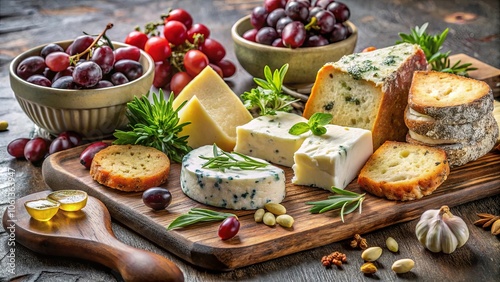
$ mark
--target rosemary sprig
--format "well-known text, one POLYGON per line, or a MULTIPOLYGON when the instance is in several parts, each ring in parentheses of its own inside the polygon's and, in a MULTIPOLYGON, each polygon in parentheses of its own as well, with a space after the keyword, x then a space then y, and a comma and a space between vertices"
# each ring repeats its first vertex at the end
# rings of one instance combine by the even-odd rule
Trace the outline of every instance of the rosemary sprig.
POLYGON ((168 225, 167 230, 172 230, 172 229, 185 227, 196 223, 203 222, 217 221, 221 221, 228 217, 232 216, 237 217, 235 214, 218 212, 206 209, 198 208, 192 208, 187 214, 183 214, 176 218, 168 225))
POLYGON ((324 113, 314 113, 310 118, 307 123, 305 122, 300 122, 295 124, 289 129, 289 133, 293 135, 299 135, 306 132, 310 130, 315 135, 319 136, 325 134, 327 131, 325 125, 329 124, 333 118, 332 114, 324 113))
POLYGON ((336 210, 340 209, 340 214, 342 222, 344 222, 344 215, 348 214, 354 211, 359 207, 359 212, 361 215, 362 209, 362 203, 365 198, 365 193, 360 194, 353 192, 332 187, 331 190, 338 195, 329 196, 327 200, 316 201, 312 202, 307 202, 306 204, 314 206, 310 210, 311 213, 323 213, 332 210, 336 210))
POLYGON ((170 95, 169 100, 165 100, 162 90, 160 88, 159 95, 153 95, 153 103, 150 103, 148 98, 151 92, 140 98, 135 97, 132 102, 127 103, 127 108, 126 115, 129 121, 129 131, 116 130, 114 135, 117 139, 112 143, 117 144, 138 144, 153 147, 164 152, 172 160, 178 163, 182 162, 182 157, 192 149, 187 144, 187 136, 178 137, 178 135, 189 122, 179 124, 178 112, 187 102, 183 102, 175 111, 172 106, 174 95, 170 95))
POLYGON ((413 29, 411 29, 411 34, 399 33, 401 40, 396 41, 396 44, 407 42, 405 43, 417 44, 420 46, 424 53, 428 62, 431 66, 432 70, 451 73, 466 76, 468 71, 477 70, 475 67, 471 67, 472 63, 467 63, 461 64, 460 60, 453 65, 452 66, 449 57, 451 51, 444 53, 440 52, 443 44, 447 36, 449 30, 447 27, 440 35, 430 35, 425 32, 429 23, 425 23, 420 27, 417 26, 413 29))
POLYGON ((236 152, 230 153, 224 151, 220 149, 214 143, 213 148, 213 157, 199 156, 199 158, 207 160, 207 162, 201 167, 205 168, 216 169, 223 171, 230 168, 238 168, 244 170, 253 170, 257 168, 264 167, 269 164, 265 162, 260 162, 254 159, 242 154, 236 152), (236 159, 236 156, 241 157, 236 159))
POLYGON ((254 81, 258 86, 245 93, 241 94, 241 98, 245 106, 248 110, 258 110, 258 114, 262 116, 265 115, 276 115, 276 111, 290 112, 292 108, 291 104, 298 101, 287 95, 282 92, 282 87, 284 78, 288 69, 288 64, 284 64, 279 70, 276 69, 272 74, 270 67, 266 65, 264 71, 265 80, 260 78, 254 78, 254 81))

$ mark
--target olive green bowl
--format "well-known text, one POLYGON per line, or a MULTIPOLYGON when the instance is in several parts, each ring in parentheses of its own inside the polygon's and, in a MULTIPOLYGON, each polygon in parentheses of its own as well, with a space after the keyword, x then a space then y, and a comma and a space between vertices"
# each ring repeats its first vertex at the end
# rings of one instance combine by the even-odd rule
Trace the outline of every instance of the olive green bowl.
MULTIPOLYGON (((98 140, 111 136, 116 129, 124 127, 128 122, 125 114, 127 102, 133 100, 134 96, 140 97, 148 93, 151 88, 154 75, 154 63, 150 56, 141 50, 140 62, 144 71, 143 75, 137 79, 122 85, 98 89, 72 90, 58 89, 36 85, 25 81, 16 74, 17 67, 22 60, 30 56, 39 55, 41 50, 46 45, 42 45, 31 49, 19 55, 11 62, 9 72, 11 87, 21 108, 35 124, 52 135, 56 135, 64 131, 74 131, 80 133, 86 140, 98 140)), ((65 49, 73 40, 55 42, 65 49)), ((126 46, 125 44, 113 42, 115 48, 126 46)))
POLYGON ((263 78, 263 70, 267 64, 272 70, 278 69, 287 62, 289 64, 289 68, 284 80, 284 84, 310 84, 314 83, 318 71, 325 63, 338 61, 342 56, 353 53, 356 45, 358 33, 356 26, 348 21, 346 23, 353 33, 344 40, 324 46, 318 47, 307 47, 294 49, 274 47, 249 41, 241 37, 245 32, 253 28, 250 22, 250 16, 245 16, 239 20, 232 26, 231 33, 234 44, 234 49, 236 57, 243 68, 252 76, 263 78))

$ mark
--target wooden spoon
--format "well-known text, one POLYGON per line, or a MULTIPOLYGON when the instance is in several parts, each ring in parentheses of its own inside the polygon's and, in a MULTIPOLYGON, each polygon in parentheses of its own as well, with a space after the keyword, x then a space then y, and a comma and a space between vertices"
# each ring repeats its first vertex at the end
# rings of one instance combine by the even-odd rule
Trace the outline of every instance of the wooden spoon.
POLYGON ((44 198, 52 191, 42 191, 16 200, 15 209, 6 209, 3 218, 3 225, 6 230, 10 230, 14 227, 17 242, 32 250, 43 254, 81 258, 99 263, 119 272, 125 281, 184 281, 183 272, 172 262, 164 257, 154 253, 131 247, 117 240, 111 228, 111 218, 109 212, 102 202, 89 195, 87 204, 82 210, 75 212, 58 211, 52 219, 46 222, 38 221, 30 217, 24 206, 25 201, 44 198))

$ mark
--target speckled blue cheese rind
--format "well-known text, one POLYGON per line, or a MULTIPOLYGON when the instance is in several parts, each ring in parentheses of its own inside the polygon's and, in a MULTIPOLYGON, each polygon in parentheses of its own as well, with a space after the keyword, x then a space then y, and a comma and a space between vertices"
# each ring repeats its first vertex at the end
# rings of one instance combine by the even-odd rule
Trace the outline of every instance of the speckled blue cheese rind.
POLYGON ((277 112, 277 114, 257 117, 248 123, 237 127, 237 139, 234 151, 247 155, 267 160, 272 163, 290 167, 294 164, 293 155, 299 148, 306 137, 310 135, 310 132, 299 135, 293 135, 288 133, 289 129, 295 124, 299 122, 307 122, 307 119, 295 114, 283 112, 277 112))
POLYGON ((183 158, 180 178, 181 188, 184 193, 192 199, 204 204, 216 207, 238 210, 251 210, 261 208, 268 202, 280 203, 285 197, 285 174, 283 170, 275 166, 271 165, 253 170, 227 169, 223 172, 219 170, 203 168, 201 167, 208 161, 198 157, 200 156, 213 157, 213 146, 203 146, 192 151, 183 158))
POLYGON ((370 130, 332 125, 326 125, 327 133, 320 136, 312 135, 306 138, 304 142, 294 156, 295 162, 293 167, 294 173, 292 180, 293 184, 318 187, 326 190, 330 190, 332 186, 343 190, 357 175, 369 157, 373 153, 372 136, 370 130))

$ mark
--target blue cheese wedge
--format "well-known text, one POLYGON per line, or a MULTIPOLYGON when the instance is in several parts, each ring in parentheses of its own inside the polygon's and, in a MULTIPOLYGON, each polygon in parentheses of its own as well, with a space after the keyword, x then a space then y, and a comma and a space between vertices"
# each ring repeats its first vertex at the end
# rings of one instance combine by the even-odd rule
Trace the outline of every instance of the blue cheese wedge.
POLYGON ((295 124, 299 122, 307 122, 307 119, 298 115, 284 112, 277 112, 277 114, 257 117, 248 123, 237 127, 237 136, 236 145, 234 151, 247 155, 267 160, 272 163, 290 167, 294 164, 293 155, 300 147, 306 137, 310 135, 310 132, 299 135, 293 135, 288 133, 289 129, 295 124))
POLYGON ((369 130, 333 125, 326 125, 327 133, 320 136, 312 135, 306 138, 304 142, 294 156, 295 163, 292 168, 294 172, 292 183, 299 185, 318 187, 329 191, 332 186, 343 190, 357 175, 369 157, 373 152, 372 139, 372 135, 369 130))
MULTIPOLYGON (((208 145, 199 148, 192 151, 183 158, 180 178, 181 188, 184 193, 192 199, 204 204, 216 207, 238 210, 251 210, 261 208, 268 202, 280 203, 285 197, 285 174, 283 170, 270 164, 264 167, 251 170, 244 170, 236 168, 230 168, 223 171, 215 169, 203 168, 203 165, 208 161, 198 156, 213 157, 213 146, 208 145)), ((265 162, 265 161, 257 159, 258 161, 265 162)))

